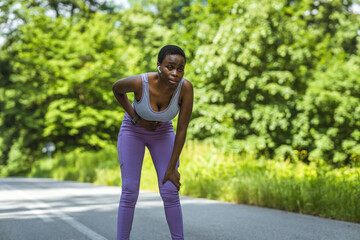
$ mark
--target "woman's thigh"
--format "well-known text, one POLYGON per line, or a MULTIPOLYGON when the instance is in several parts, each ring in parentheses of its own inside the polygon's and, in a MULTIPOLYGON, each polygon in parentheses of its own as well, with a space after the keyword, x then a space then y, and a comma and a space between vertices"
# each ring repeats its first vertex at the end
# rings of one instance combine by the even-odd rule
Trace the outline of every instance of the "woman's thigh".
POLYGON ((117 146, 119 159, 121 171, 122 185, 129 185, 138 187, 140 183, 141 170, 142 166, 145 149, 145 144, 142 136, 131 132, 123 131, 119 134, 117 146))
MULTIPOLYGON (((150 141, 149 142, 147 146, 151 155, 154 164, 158 177, 159 184, 162 183, 163 179, 169 163, 173 150, 174 143, 175 137, 175 133, 173 132, 163 134, 160 138, 159 136, 155 137, 150 141)), ((178 168, 178 163, 177 166, 178 168)))

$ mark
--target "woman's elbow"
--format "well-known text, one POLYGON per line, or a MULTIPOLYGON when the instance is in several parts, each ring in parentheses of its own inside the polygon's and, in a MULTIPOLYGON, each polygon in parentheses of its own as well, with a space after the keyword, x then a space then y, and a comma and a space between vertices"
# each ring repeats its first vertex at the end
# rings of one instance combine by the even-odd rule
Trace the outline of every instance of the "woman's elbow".
POLYGON ((185 125, 181 125, 181 124, 177 126, 177 133, 180 133, 186 135, 187 133, 187 127, 189 126, 185 125))
POLYGON ((112 90, 114 94, 119 95, 123 95, 124 93, 122 90, 122 89, 119 83, 117 82, 115 82, 112 86, 112 90))
POLYGON ((112 86, 112 90, 115 94, 117 87, 117 82, 115 82, 112 86))

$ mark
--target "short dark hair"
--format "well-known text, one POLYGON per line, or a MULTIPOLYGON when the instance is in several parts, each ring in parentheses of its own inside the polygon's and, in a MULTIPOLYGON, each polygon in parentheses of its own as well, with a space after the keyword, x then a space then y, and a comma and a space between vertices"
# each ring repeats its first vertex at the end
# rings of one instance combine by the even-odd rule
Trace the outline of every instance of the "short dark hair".
POLYGON ((167 55, 180 55, 184 57, 186 64, 186 57, 184 51, 179 47, 175 45, 167 45, 163 47, 162 47, 160 51, 159 50, 158 58, 158 62, 161 63, 167 55))

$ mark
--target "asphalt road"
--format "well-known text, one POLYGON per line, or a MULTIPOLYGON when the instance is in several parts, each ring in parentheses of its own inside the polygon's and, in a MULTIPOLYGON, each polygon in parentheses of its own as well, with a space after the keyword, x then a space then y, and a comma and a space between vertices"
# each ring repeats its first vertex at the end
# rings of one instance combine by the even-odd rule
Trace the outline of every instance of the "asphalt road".
MULTIPOLYGON (((66 181, 58 181, 50 179, 12 178, 0 178, 0 240, 47 240, 116 239, 116 224, 118 203, 120 196, 121 188, 66 181)), ((360 240, 360 224, 351 223, 276 210, 187 197, 181 197, 183 213, 185 240, 291 240, 299 239, 304 240, 360 240)), ((136 209, 131 236, 131 240, 167 240, 171 239, 165 218, 161 199, 158 193, 141 191, 136 209)))

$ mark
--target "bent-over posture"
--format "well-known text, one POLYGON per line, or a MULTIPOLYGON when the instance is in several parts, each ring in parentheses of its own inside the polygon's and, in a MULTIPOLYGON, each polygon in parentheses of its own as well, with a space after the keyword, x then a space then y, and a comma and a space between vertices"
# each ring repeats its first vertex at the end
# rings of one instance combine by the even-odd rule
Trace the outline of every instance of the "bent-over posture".
POLYGON ((173 239, 184 239, 183 232, 182 212, 179 198, 180 176, 178 171, 179 159, 186 137, 187 128, 190 120, 193 104, 193 86, 189 81, 183 78, 186 61, 185 54, 180 47, 173 45, 167 45, 161 49, 158 55, 157 72, 146 73, 121 79, 114 83, 113 90, 115 97, 126 112, 119 132, 117 146, 122 178, 122 192, 118 211, 117 240, 125 240, 129 239, 134 213, 134 209, 138 197, 142 164, 145 150, 145 146, 149 149, 157 174, 160 193, 164 203, 166 219, 173 239), (179 113, 176 134, 175 134, 171 120, 179 113), (134 92, 134 102, 131 104, 127 96, 128 92, 134 92))

